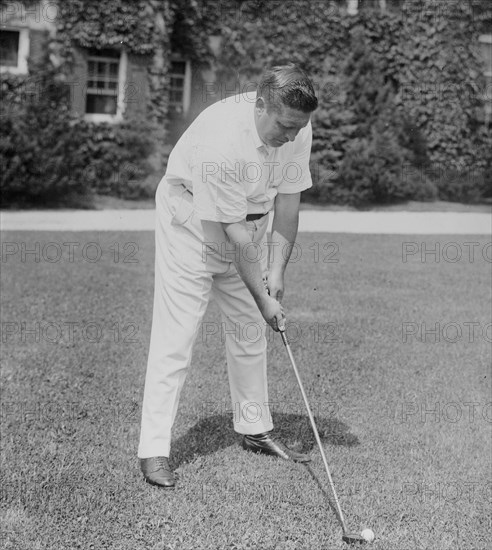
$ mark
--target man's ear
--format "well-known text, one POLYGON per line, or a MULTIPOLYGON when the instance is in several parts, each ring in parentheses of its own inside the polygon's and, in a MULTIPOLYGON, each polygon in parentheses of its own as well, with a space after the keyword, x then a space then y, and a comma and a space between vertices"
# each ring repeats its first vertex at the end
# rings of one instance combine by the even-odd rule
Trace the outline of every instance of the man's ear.
POLYGON ((255 105, 255 109, 259 116, 260 115, 264 113, 262 112, 266 112, 266 104, 265 100, 261 97, 258 97, 256 100, 255 105))

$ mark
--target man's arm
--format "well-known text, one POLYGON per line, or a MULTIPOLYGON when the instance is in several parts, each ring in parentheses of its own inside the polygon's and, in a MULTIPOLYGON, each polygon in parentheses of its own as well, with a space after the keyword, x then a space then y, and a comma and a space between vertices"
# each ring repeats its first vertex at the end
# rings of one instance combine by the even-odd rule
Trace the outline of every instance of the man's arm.
POLYGON ((300 193, 286 194, 279 193, 276 197, 275 202, 275 212, 273 221, 271 241, 272 245, 270 269, 268 275, 267 283, 270 295, 280 301, 282 300, 284 292, 284 275, 295 241, 297 235, 299 215, 300 193))
POLYGON ((235 265, 238 272, 257 304, 259 309, 265 320, 275 331, 281 326, 284 315, 282 307, 277 300, 268 295, 263 282, 261 269, 259 261, 250 261, 245 253, 243 254, 244 247, 248 246, 252 241, 246 225, 245 221, 231 223, 221 223, 230 242, 238 247, 239 253, 235 255, 235 265))

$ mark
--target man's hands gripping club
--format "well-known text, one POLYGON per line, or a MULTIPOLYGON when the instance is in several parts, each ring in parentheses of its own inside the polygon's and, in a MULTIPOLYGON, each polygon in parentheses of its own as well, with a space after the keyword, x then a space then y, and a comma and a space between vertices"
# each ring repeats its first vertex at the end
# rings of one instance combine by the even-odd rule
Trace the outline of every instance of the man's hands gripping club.
POLYGON ((278 331, 285 326, 285 315, 282 307, 279 301, 276 300, 267 294, 264 302, 262 305, 258 304, 261 313, 266 322, 271 326, 273 330, 278 331))
MULTIPOLYGON (((283 274, 276 275, 272 272, 268 272, 263 280, 265 288, 270 297, 274 299, 276 302, 281 303, 283 297, 284 289, 283 274)), ((285 329, 285 314, 283 309, 281 305, 282 313, 282 319, 278 320, 275 328, 270 322, 269 324, 277 331, 285 329)))

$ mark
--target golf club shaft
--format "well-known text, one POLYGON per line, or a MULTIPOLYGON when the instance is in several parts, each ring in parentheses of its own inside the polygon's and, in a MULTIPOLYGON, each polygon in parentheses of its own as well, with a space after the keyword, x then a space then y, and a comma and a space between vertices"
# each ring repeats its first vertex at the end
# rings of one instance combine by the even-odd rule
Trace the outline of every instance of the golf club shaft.
POLYGON ((337 512, 338 512, 344 535, 347 531, 347 530, 343 514, 338 499, 335 488, 324 451, 318 431, 308 401, 292 352, 284 330, 280 330, 281 335, 294 371, 307 411, 311 424, 322 458, 332 492, 335 501, 337 512))

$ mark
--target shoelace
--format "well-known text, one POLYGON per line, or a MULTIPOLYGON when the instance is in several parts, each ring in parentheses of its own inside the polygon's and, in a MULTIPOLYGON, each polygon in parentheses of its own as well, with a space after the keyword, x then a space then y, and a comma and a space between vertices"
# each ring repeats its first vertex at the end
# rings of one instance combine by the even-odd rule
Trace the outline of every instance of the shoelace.
POLYGON ((164 457, 156 457, 155 459, 156 465, 165 470, 170 470, 169 464, 167 459, 164 457))
POLYGON ((267 440, 269 438, 269 434, 267 433, 261 433, 263 434, 251 435, 246 435, 246 438, 250 440, 251 441, 257 441, 259 442, 267 440))

